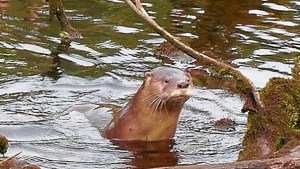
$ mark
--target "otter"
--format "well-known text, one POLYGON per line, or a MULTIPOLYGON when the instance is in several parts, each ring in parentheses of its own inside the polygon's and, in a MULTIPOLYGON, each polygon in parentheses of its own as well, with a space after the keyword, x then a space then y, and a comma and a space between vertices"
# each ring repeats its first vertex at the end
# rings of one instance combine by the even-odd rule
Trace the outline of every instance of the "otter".
POLYGON ((104 129, 101 133, 103 137, 111 140, 142 141, 157 141, 173 139, 176 129, 179 115, 185 102, 188 100, 192 93, 192 89, 193 85, 191 75, 187 72, 175 68, 165 67, 155 68, 152 72, 146 72, 144 75, 145 78, 141 86, 133 97, 128 103, 120 112, 116 113, 111 121, 104 129))

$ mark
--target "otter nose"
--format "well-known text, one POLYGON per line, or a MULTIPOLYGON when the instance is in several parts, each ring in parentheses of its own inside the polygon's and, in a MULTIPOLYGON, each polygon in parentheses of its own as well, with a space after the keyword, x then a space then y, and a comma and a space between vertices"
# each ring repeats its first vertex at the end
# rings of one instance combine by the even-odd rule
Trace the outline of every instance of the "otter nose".
POLYGON ((178 88, 185 89, 183 88, 188 88, 189 84, 190 83, 184 82, 182 82, 178 84, 178 88))

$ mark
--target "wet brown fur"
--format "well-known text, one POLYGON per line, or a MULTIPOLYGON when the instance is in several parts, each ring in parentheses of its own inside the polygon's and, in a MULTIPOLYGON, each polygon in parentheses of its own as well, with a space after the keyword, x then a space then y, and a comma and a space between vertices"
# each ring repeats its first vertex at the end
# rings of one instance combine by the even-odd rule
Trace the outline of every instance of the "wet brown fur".
POLYGON ((118 140, 129 140, 152 141, 164 140, 173 138, 177 125, 179 115, 184 104, 188 99, 191 94, 192 86, 192 82, 190 74, 174 68, 169 68, 161 67, 163 68, 154 69, 153 72, 145 72, 145 80, 137 92, 121 112, 115 114, 114 118, 105 128, 102 133, 103 136, 109 139, 118 140))

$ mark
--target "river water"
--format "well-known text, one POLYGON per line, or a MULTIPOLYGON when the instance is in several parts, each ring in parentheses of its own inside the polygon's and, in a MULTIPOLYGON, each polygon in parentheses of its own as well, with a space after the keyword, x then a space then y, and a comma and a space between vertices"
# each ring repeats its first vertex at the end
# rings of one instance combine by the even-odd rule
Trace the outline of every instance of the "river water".
MULTIPOLYGON (((102 103, 124 106, 141 84, 144 71, 145 72, 162 65, 182 68, 200 67, 194 63, 175 59, 168 61, 154 57, 152 48, 161 44, 164 40, 138 19, 122 0, 108 0, 64 1, 64 6, 73 26, 80 32, 83 38, 67 47, 60 45, 58 21, 54 20, 50 25, 47 4, 41 0, 11 1, 0 1, 0 134, 6 135, 10 141, 10 147, 7 156, 23 151, 19 158, 47 169, 54 168, 120 168, 133 167, 142 168, 189 164, 223 163, 235 161, 242 147, 241 142, 246 129, 246 115, 240 112, 244 102, 240 96, 224 89, 223 81, 207 79, 198 80, 195 84, 192 98, 186 103, 179 120, 173 147, 170 151, 161 153, 148 151, 138 152, 121 148, 100 136, 99 132, 81 112, 69 110, 75 107, 85 107, 102 103), (229 130, 220 130, 214 126, 214 121, 227 117, 237 124, 229 130)), ((284 0, 268 1, 249 0, 245 2, 234 0, 229 2, 224 0, 210 1, 182 0, 184 1, 150 0, 144 3, 145 8, 158 23, 198 51, 204 51, 215 57, 235 65, 241 72, 251 79, 258 88, 263 87, 270 77, 290 77, 294 58, 299 56, 300 48, 299 26, 300 22, 300 2, 284 0)))

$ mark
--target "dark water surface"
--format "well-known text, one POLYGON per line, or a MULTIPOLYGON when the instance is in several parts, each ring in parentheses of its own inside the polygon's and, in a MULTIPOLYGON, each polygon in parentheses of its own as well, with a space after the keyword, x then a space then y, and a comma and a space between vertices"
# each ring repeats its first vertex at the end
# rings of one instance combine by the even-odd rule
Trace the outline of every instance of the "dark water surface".
MULTIPOLYGON (((152 48, 165 41, 141 22, 121 0, 108 0, 64 1, 65 8, 73 26, 82 34, 83 38, 77 42, 72 42, 70 48, 66 49, 60 46, 59 25, 55 20, 50 26, 47 5, 42 0, 11 1, 0 3, 0 133, 7 136, 11 144, 7 156, 22 151, 21 158, 45 168, 68 168, 72 169, 95 168, 149 167, 174 165, 230 162, 235 161, 241 148, 241 143, 246 127, 246 115, 239 112, 244 102, 239 96, 218 88, 210 81, 195 85, 193 96, 186 104, 180 118, 175 138, 175 144, 170 152, 159 153, 147 152, 138 153, 122 149, 100 136, 98 129, 93 126, 82 113, 70 110, 73 106, 106 103, 124 106, 142 82, 143 73, 161 65, 167 65, 183 68, 199 66, 175 59, 167 63, 153 56, 152 48), (236 122, 235 130, 221 131, 214 127, 214 121, 223 118, 230 118, 236 122)), ((235 0, 229 2, 224 0, 212 1, 198 1, 194 0, 174 1, 151 0, 143 4, 152 16, 169 31, 199 51, 205 51, 216 57, 221 58, 234 64, 259 87, 263 87, 270 77, 290 77, 293 60, 300 52, 299 26, 300 22, 300 2, 283 0, 265 1, 252 0, 244 2, 235 0)))

